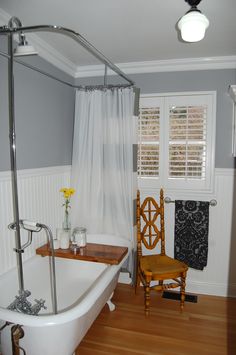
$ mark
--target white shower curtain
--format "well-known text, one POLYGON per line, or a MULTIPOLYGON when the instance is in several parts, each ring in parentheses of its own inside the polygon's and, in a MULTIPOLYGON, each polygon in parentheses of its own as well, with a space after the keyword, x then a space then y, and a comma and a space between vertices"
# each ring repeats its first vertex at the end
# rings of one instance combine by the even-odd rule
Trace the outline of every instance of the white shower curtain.
POLYGON ((118 235, 133 241, 133 235, 134 203, 136 187, 135 179, 136 175, 133 171, 133 145, 136 141, 136 119, 133 114, 134 110, 134 93, 132 88, 112 88, 114 89, 84 91, 79 89, 76 93, 75 118, 72 165, 71 185, 76 191, 72 201, 71 218, 72 226, 85 226, 89 233, 110 233, 118 235))

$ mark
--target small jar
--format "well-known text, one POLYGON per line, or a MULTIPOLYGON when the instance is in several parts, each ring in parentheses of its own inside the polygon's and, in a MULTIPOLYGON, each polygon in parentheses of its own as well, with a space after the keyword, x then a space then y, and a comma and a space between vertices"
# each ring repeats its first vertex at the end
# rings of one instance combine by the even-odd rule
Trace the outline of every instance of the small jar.
POLYGON ((75 229, 74 227, 73 234, 73 240, 77 243, 77 247, 78 245, 81 249, 81 247, 85 247, 86 245, 86 230, 87 232, 86 228, 82 227, 76 227, 75 229))
POLYGON ((60 248, 63 249, 67 249, 69 248, 70 240, 70 235, 67 231, 63 231, 60 236, 60 248))

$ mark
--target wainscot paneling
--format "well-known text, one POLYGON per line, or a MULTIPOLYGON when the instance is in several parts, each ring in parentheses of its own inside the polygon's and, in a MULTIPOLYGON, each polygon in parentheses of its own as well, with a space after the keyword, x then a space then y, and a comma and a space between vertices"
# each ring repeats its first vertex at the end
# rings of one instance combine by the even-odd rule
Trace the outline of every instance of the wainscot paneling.
MULTIPOLYGON (((235 170, 231 169, 216 169, 215 172, 214 186, 212 192, 206 194, 202 191, 197 192, 193 191, 189 192, 173 190, 165 190, 164 193, 173 200, 178 199, 198 200, 209 201, 212 199, 217 199, 217 205, 214 207, 210 207, 209 226, 209 239, 208 262, 207 266, 201 271, 189 269, 187 279, 187 292, 207 294, 223 296, 236 296, 236 276, 233 271, 236 267, 236 262, 234 256, 233 250, 236 246, 235 238, 236 234, 236 189, 234 193, 235 170)), ((174 252, 174 219, 175 207, 174 203, 165 203, 165 210, 166 246, 166 251, 169 256, 173 256, 174 252)), ((155 189, 146 189, 141 189, 141 195, 142 199, 149 195, 154 196, 159 200, 159 188, 155 189)))
MULTIPOLYGON (((61 187, 69 186, 70 176, 70 166, 55 167, 24 170, 18 171, 18 184, 19 210, 20 218, 47 224, 55 234, 56 228, 61 226, 63 218, 63 211, 62 204, 63 202, 62 195, 59 191, 61 187)), ((12 194, 11 185, 11 172, 1 172, 0 175, 0 260, 0 274, 4 273, 16 265, 16 258, 13 249, 15 246, 15 233, 9 230, 8 226, 13 220, 12 194)), ((44 232, 33 233, 33 241, 31 246, 25 249, 23 256, 23 260, 35 255, 35 249, 44 242, 46 242, 46 236, 44 232)), ((22 231, 21 235, 23 244, 27 239, 27 232, 22 231)))
MULTIPOLYGON (((216 169, 213 193, 195 192, 189 192, 170 190, 165 190, 165 196, 169 196, 172 200, 181 199, 209 200, 213 198, 217 200, 217 206, 210 208, 209 244, 208 263, 206 268, 202 271, 190 269, 188 273, 187 284, 187 292, 225 296, 227 295, 236 296, 236 277, 235 273, 236 263, 234 256, 233 249, 236 245, 235 238, 231 237, 236 235, 236 203, 234 197, 234 191, 235 171, 230 169, 216 169)), ((62 197, 59 191, 62 186, 69 186, 70 176, 70 166, 23 170, 18 172, 19 204, 20 218, 36 221, 47 224, 55 234, 56 227, 60 227, 63 219, 62 197)), ((8 224, 13 221, 12 207, 11 176, 10 172, 0 172, 0 275, 15 266, 16 260, 14 250, 14 232, 8 230, 8 224)), ((168 255, 173 256, 174 244, 174 204, 165 204, 166 247, 168 255)), ((38 234, 34 234, 32 245, 26 249, 23 258, 28 258, 35 254, 35 249, 47 240, 43 232, 38 234)), ((150 190, 146 189, 141 191, 142 198, 148 195, 159 196, 159 188, 150 190)), ((26 241, 27 235, 23 231, 22 236, 23 242, 26 241)))

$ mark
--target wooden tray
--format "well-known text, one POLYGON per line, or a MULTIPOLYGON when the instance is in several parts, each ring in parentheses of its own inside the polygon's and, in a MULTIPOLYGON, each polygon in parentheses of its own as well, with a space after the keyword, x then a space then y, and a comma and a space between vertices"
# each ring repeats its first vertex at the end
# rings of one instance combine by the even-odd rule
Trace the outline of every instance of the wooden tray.
MULTIPOLYGON (((82 260, 94 262, 104 263, 108 264, 115 265, 119 264, 127 253, 129 248, 125 247, 115 246, 110 245, 106 245, 91 243, 87 243, 86 247, 81 248, 76 254, 70 249, 55 249, 55 257, 67 258, 68 259, 82 260)), ((52 255, 48 244, 46 244, 36 249, 36 254, 43 256, 47 256, 52 255)))

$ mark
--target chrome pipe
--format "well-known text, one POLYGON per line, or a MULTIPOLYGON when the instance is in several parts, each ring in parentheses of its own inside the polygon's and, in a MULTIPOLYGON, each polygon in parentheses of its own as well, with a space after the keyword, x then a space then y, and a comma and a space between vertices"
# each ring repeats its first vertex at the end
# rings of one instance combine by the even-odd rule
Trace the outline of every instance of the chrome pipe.
POLYGON ((44 32, 42 31, 60 33, 65 35, 71 38, 77 42, 101 62, 109 67, 113 71, 132 85, 135 83, 127 76, 113 63, 98 50, 81 35, 78 33, 70 29, 64 27, 51 25, 38 25, 34 26, 19 27, 11 28, 6 26, 0 27, 0 34, 24 32, 44 32))
MULTIPOLYGON (((34 66, 21 60, 14 57, 14 62, 15 62, 27 68, 39 73, 43 75, 59 82, 70 87, 75 89, 82 90, 104 89, 121 88, 125 88, 133 86, 134 85, 128 84, 117 84, 111 85, 113 84, 102 85, 96 84, 98 85, 74 85, 53 75, 34 66)), ((10 57, 7 53, 0 51, 0 56, 7 58, 11 58, 10 57)))
MULTIPOLYGON (((10 151, 10 159, 11 167, 12 185, 13 213, 14 220, 16 225, 15 234, 15 240, 16 250, 21 250, 21 237, 20 233, 19 210, 18 193, 17 178, 16 155, 16 145, 15 122, 14 95, 14 71, 13 64, 14 66, 13 53, 13 35, 11 32, 8 37, 8 52, 9 56, 8 63, 8 82, 9 104, 9 129, 10 151)), ((24 291, 23 267, 22 258, 22 253, 17 251, 16 255, 18 275, 19 289, 20 293, 24 291)))
POLYGON ((52 297, 52 301, 53 313, 56 314, 57 314, 57 297, 56 280, 55 261, 55 255, 53 241, 53 236, 51 230, 47 225, 39 223, 37 223, 36 226, 45 230, 47 236, 47 240, 49 244, 51 252, 51 256, 49 256, 50 266, 50 275, 51 283, 52 297))

